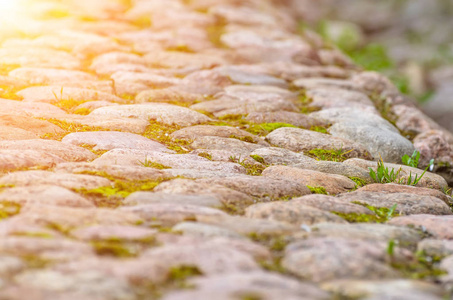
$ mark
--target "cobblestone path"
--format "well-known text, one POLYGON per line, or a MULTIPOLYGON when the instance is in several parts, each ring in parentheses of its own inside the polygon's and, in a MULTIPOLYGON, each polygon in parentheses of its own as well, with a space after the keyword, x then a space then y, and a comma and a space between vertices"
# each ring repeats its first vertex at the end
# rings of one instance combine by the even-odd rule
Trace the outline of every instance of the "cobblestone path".
POLYGON ((0 300, 126 300, 155 299, 171 300, 382 299, 414 300, 449 299, 453 281, 453 220, 448 186, 453 162, 453 135, 424 115, 382 75, 358 69, 349 59, 308 29, 297 33, 298 22, 291 9, 280 1, 252 0, 30 0, 17 9, 18 15, 2 10, 0 67, 0 300), (383 166, 398 173, 395 183, 378 183, 369 175, 383 166), (402 165, 402 157, 416 151, 422 153, 418 164, 402 165), (434 157, 434 172, 422 173, 434 157), (413 187, 414 176, 421 180, 413 187))

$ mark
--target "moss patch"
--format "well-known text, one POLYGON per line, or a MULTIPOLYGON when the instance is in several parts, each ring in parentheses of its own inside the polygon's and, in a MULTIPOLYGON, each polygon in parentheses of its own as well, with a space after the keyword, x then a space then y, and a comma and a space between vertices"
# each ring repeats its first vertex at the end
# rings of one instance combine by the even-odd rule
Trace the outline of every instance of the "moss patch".
POLYGON ((345 155, 352 151, 353 150, 347 151, 342 150, 344 149, 328 149, 330 150, 322 149, 313 149, 306 152, 305 153, 306 155, 316 159, 319 160, 327 161, 342 162, 349 158, 345 155))
POLYGON ((60 120, 54 119, 50 119, 40 118, 54 124, 58 126, 65 131, 61 133, 48 133, 40 137, 44 139, 49 139, 61 141, 63 137, 70 133, 75 132, 99 131, 109 131, 111 130, 105 128, 85 125, 78 124, 60 120))
POLYGON ((140 161, 140 164, 144 167, 148 167, 158 169, 170 169, 171 167, 155 162, 151 161, 152 160, 145 159, 144 161, 140 161))
POLYGON ((91 200, 98 207, 102 207, 115 208, 119 207, 122 203, 123 199, 128 196, 132 193, 138 191, 151 191, 158 185, 163 181, 129 181, 115 180, 114 186, 102 187, 94 189, 89 190, 85 189, 79 189, 75 191, 82 194, 87 198, 91 200))
POLYGON ((147 128, 143 136, 157 141, 166 145, 169 149, 173 150, 178 153, 182 154, 190 152, 193 149, 190 147, 191 141, 177 139, 173 139, 170 134, 182 128, 176 125, 169 125, 160 123, 156 121, 150 121, 150 125, 147 128))
POLYGON ((250 163, 245 160, 240 160, 240 158, 238 158, 231 156, 229 159, 230 162, 238 163, 239 164, 245 168, 247 172, 247 175, 256 176, 260 176, 267 166, 265 165, 253 163, 250 163))
POLYGON ((376 214, 372 215, 352 213, 330 212, 337 215, 341 217, 347 221, 351 223, 384 223, 394 217, 400 215, 395 211, 396 205, 391 208, 381 207, 376 207, 365 204, 358 202, 353 202, 353 203, 361 205, 369 209, 376 214))
POLYGON ((198 153, 198 156, 205 158, 212 161, 212 155, 208 153, 204 152, 200 153, 198 153))
POLYGON ((19 214, 21 209, 21 205, 17 203, 9 201, 3 201, 1 202, 0 203, 0 220, 3 219, 5 219, 15 215, 19 214))
POLYGON ((275 130, 279 128, 286 127, 293 127, 297 128, 297 127, 291 124, 280 122, 276 122, 274 123, 269 123, 253 124, 246 130, 249 132, 256 135, 264 136, 275 130))
POLYGON ((324 187, 320 186, 313 187, 311 186, 307 186, 313 194, 320 194, 329 195, 329 194, 324 187))

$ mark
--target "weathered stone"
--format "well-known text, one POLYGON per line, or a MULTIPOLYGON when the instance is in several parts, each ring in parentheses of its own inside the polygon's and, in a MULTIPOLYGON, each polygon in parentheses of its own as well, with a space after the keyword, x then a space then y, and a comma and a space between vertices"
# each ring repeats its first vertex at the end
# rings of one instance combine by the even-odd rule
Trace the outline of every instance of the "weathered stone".
POLYGON ((75 238, 80 240, 87 241, 96 241, 114 239, 119 239, 122 241, 138 241, 142 240, 151 239, 158 231, 155 229, 145 228, 136 226, 116 225, 95 225, 93 226, 85 227, 74 230, 71 231, 70 235, 75 238))
POLYGON ((15 277, 15 282, 20 285, 42 289, 47 291, 64 292, 69 292, 82 297, 87 294, 90 297, 107 297, 110 299, 121 300, 126 299, 130 300, 134 298, 134 295, 131 288, 128 283, 122 281, 116 278, 108 277, 104 276, 104 274, 95 271, 89 272, 75 272, 70 274, 51 270, 29 270, 15 277))
POLYGON ((281 222, 265 219, 254 219, 238 216, 224 216, 220 217, 201 217, 196 221, 203 223, 211 224, 232 230, 240 234, 247 235, 253 234, 254 235, 275 236, 279 236, 293 233, 299 231, 298 227, 287 223, 281 222))
MULTIPOLYGON (((401 180, 402 184, 408 183, 409 177, 411 177, 413 183, 416 176, 419 177, 423 174, 423 176, 417 184, 416 187, 422 187, 438 189, 439 190, 446 189, 448 185, 445 179, 438 175, 434 173, 428 172, 428 171, 424 173, 424 170, 404 165, 395 164, 391 163, 386 163, 384 160, 384 166, 390 170, 394 169, 394 174, 400 170, 399 177, 397 180, 401 180)), ((344 164, 359 167, 368 171, 371 167, 376 173, 377 169, 377 162, 368 161, 357 158, 353 158, 345 161, 344 164)))
POLYGON ((338 88, 348 90, 362 91, 361 87, 354 83, 348 80, 339 79, 323 78, 302 78, 294 81, 293 82, 294 85, 300 88, 304 88, 310 90, 310 89, 327 88, 338 88))
POLYGON ((8 112, 8 114, 15 115, 24 115, 39 118, 43 118, 50 119, 63 116, 67 116, 66 112, 59 108, 53 105, 46 103, 36 103, 19 101, 3 99, 0 98, 0 104, 3 110, 8 112))
POLYGON ((23 47, 15 47, 11 48, 4 48, 0 49, 0 63, 6 65, 17 65, 29 67, 57 68, 68 69, 76 69, 81 67, 80 61, 70 54, 64 51, 53 50, 48 48, 41 48, 37 47, 33 48, 23 47))
POLYGON ((245 239, 244 237, 233 231, 228 229, 213 225, 194 222, 180 222, 171 229, 178 232, 182 232, 185 235, 187 235, 208 238, 219 237, 223 237, 239 239, 245 239))
POLYGON ((365 223, 349 224, 317 223, 311 227, 310 237, 330 237, 334 238, 357 239, 380 241, 386 242, 393 240, 405 247, 410 246, 414 246, 423 238, 423 234, 416 230, 415 229, 385 224, 369 224, 365 223))
POLYGON ((351 157, 370 158, 370 154, 361 145, 351 141, 351 140, 341 138, 333 137, 329 135, 313 131, 296 128, 284 127, 275 130, 266 136, 266 140, 270 143, 296 152, 307 151, 314 149, 335 150, 341 149, 345 153, 346 157, 351 157))
POLYGON ((232 273, 212 276, 190 280, 190 284, 193 284, 196 288, 190 291, 177 291, 169 293, 162 298, 165 300, 214 299, 224 300, 236 298, 238 296, 250 296, 259 297, 259 299, 268 300, 280 298, 291 300, 306 300, 311 299, 315 300, 326 299, 330 297, 327 293, 308 283, 302 283, 289 277, 274 273, 258 271, 243 273, 232 273))
POLYGON ((264 146, 262 144, 258 144, 246 142, 238 139, 213 136, 203 136, 201 137, 196 137, 191 146, 194 148, 199 149, 220 150, 227 149, 241 153, 246 154, 264 146))
POLYGON ((362 192, 360 191, 368 192, 391 193, 406 193, 419 195, 426 196, 431 196, 439 198, 447 204, 450 205, 452 201, 451 197, 440 191, 432 189, 405 185, 396 184, 392 183, 386 184, 369 184, 365 186, 358 189, 357 192, 362 192))
POLYGON ((245 207, 254 203, 254 200, 247 194, 228 187, 223 185, 212 183, 214 182, 203 182, 186 179, 175 179, 162 183, 153 190, 157 192, 172 194, 181 194, 213 197, 219 200, 227 207, 234 207, 237 209, 241 210, 245 207))
POLYGON ((149 120, 154 120, 170 125, 188 126, 207 122, 210 120, 207 116, 186 108, 174 105, 159 103, 150 103, 146 104, 137 104, 117 106, 100 107, 89 114, 95 116, 100 116, 104 115, 118 117, 131 117, 149 120))
POLYGON ((322 187, 330 194, 336 194, 344 192, 354 188, 356 186, 355 182, 348 178, 340 175, 323 173, 316 171, 284 166, 272 166, 265 169, 262 174, 263 176, 278 179, 283 179, 293 181, 305 186, 309 186, 314 188, 318 187, 322 187))
POLYGON ((359 298, 365 297, 365 299, 399 299, 428 300, 438 300, 442 299, 443 293, 443 289, 436 285, 435 284, 421 281, 402 279, 367 280, 335 280, 321 284, 321 287, 325 290, 348 298, 361 297, 359 298))
POLYGON ((373 93, 380 94, 386 91, 389 92, 393 92, 397 91, 397 90, 393 83, 387 78, 381 74, 375 72, 367 71, 365 72, 361 72, 352 76, 351 81, 365 91, 369 93, 373 93))
POLYGON ((351 214, 349 213, 358 214, 364 214, 371 215, 375 214, 368 209, 360 205, 350 203, 338 198, 326 195, 316 194, 313 194, 291 199, 289 203, 299 204, 305 206, 310 206, 324 211, 331 212, 336 212, 346 214, 351 214))
MULTIPOLYGON (((34 153, 41 153, 42 157, 53 157, 55 161, 54 163, 59 163, 65 161, 71 161, 75 162, 82 161, 86 161, 94 159, 97 156, 90 151, 81 147, 67 144, 57 141, 52 140, 32 139, 34 140, 10 141, 4 141, 0 142, 0 147, 5 153, 30 153, 30 155, 34 153), (57 161, 55 157, 61 158, 57 161)), ((37 162, 34 164, 40 166, 39 158, 36 158, 37 162)))
MULTIPOLYGON (((5 149, 1 149, 2 147, 0 144, 0 169, 5 172, 18 170, 36 167, 49 168, 54 166, 59 163, 64 162, 63 159, 51 153, 47 153, 40 151, 33 150, 5 149)), ((35 141, 33 140, 21 140, 18 142, 27 141, 35 141)))
POLYGON ((342 218, 328 212, 323 211, 313 207, 304 205, 296 202, 287 202, 277 201, 279 202, 265 203, 260 203, 249 206, 246 210, 245 216, 251 218, 267 219, 292 224, 299 226, 304 225, 310 225, 322 222, 347 223, 342 218))
POLYGON ((425 255, 433 257, 438 257, 442 258, 451 255, 453 255, 453 241, 451 240, 440 239, 426 238, 419 242, 416 249, 425 255))
POLYGON ((135 225, 143 220, 134 213, 103 208, 76 208, 41 205, 27 205, 22 209, 20 214, 12 218, 17 222, 22 222, 26 224, 46 226, 56 225, 63 229, 70 229, 74 227, 91 225, 95 224, 104 225, 135 225))
POLYGON ((84 126, 87 126, 101 128, 105 130, 118 131, 134 133, 139 134, 143 134, 147 129, 149 125, 149 121, 141 119, 137 119, 122 117, 96 116, 84 115, 86 116, 76 115, 70 115, 65 117, 57 118, 60 120, 84 126))
POLYGON ((182 155, 178 154, 171 154, 160 152, 130 149, 112 149, 93 161, 94 164, 104 165, 110 165, 115 164, 127 166, 146 166, 147 162, 153 162, 177 169, 189 169, 215 171, 232 174, 241 174, 245 173, 245 168, 236 163, 230 162, 215 162, 201 157, 197 155, 189 154, 182 155))
POLYGON ((213 196, 207 195, 198 195, 176 194, 163 193, 147 192, 135 192, 130 195, 123 201, 123 205, 135 205, 158 204, 163 204, 190 205, 202 206, 218 208, 222 207, 222 202, 217 198, 213 196))
POLYGON ((47 121, 36 119, 31 117, 18 115, 2 114, 0 117, 0 123, 2 126, 6 126, 11 129, 14 127, 18 129, 22 129, 32 133, 37 137, 34 138, 37 138, 48 133, 56 133, 54 134, 65 132, 61 128, 47 121))
MULTIPOLYGON (((430 130, 417 135, 414 139, 414 146, 420 153, 420 162, 419 160, 421 166, 427 166, 432 158, 436 161, 435 168, 441 171, 442 165, 446 165, 448 169, 453 162, 453 148, 449 139, 449 136, 444 131, 434 130, 430 130)), ((445 178, 452 177, 449 176, 445 178)))
POLYGON ((225 60, 220 57, 214 55, 193 53, 189 53, 173 51, 163 51, 159 52, 153 52, 148 54, 143 57, 145 64, 150 67, 157 68, 170 68, 175 69, 179 68, 202 69, 209 69, 214 67, 225 63, 225 60))
POLYGON ((111 181, 105 178, 98 176, 78 174, 74 174, 56 173, 48 171, 36 170, 32 170, 28 171, 19 171, 8 174, 0 178, 0 185, 10 186, 28 186, 45 184, 43 185, 54 185, 63 187, 69 189, 85 189, 89 190, 109 186, 111 185, 111 181))
POLYGON ((191 93, 179 90, 177 87, 169 87, 171 88, 159 89, 152 89, 143 91, 138 94, 135 99, 135 103, 158 102, 166 102, 170 103, 174 102, 191 103, 204 99, 204 94, 191 93))
POLYGON ((93 81, 97 79, 92 75, 84 72, 71 70, 52 69, 46 68, 19 68, 10 72, 9 76, 23 80, 27 81, 30 84, 51 85, 69 81, 93 81))
POLYGON ((267 143, 263 141, 256 136, 238 128, 229 126, 200 125, 196 125, 198 126, 187 127, 174 132, 170 136, 176 139, 193 140, 199 137, 209 136, 213 136, 226 138, 230 138, 232 137, 246 141, 263 145, 267 146, 267 143))
POLYGON ((40 102, 55 103, 64 100, 84 101, 99 100, 118 102, 123 102, 123 99, 120 98, 109 93, 98 91, 91 89, 82 88, 74 87, 64 87, 60 85, 53 86, 39 86, 29 87, 18 92, 18 95, 24 98, 24 101, 35 102, 40 102))
POLYGON ((172 152, 166 146, 155 141, 149 139, 142 136, 126 132, 106 131, 95 131, 91 132, 76 132, 66 135, 62 140, 63 143, 71 144, 79 146, 84 145, 92 145, 94 150, 129 149, 143 150, 167 152, 172 152))
POLYGON ((50 205, 74 207, 88 208, 95 207, 92 203, 74 192, 58 186, 38 184, 31 186, 26 186, 9 188, 4 190, 0 193, 0 201, 7 201, 17 203, 22 206, 30 204, 43 205, 50 205))
POLYGON ((287 123, 292 125, 309 129, 314 126, 323 126, 327 125, 327 123, 307 115, 300 113, 288 111, 275 111, 273 112, 252 112, 247 115, 246 120, 256 123, 287 123))
POLYGON ((453 235, 451 229, 453 221, 453 216, 440 216, 424 214, 417 214, 415 215, 398 217, 393 219, 388 222, 388 224, 402 226, 406 226, 408 225, 415 226, 434 235, 436 238, 447 239, 453 239, 453 235))
POLYGON ((145 168, 137 166, 109 165, 101 165, 90 163, 85 163, 82 162, 78 163, 61 163, 56 166, 55 172, 69 173, 80 174, 88 174, 100 176, 104 176, 111 177, 122 180, 153 181, 159 180, 167 178, 162 170, 151 168, 145 168))
POLYGON ((222 185, 254 197, 268 197, 272 199, 276 199, 288 196, 299 196, 309 194, 310 190, 303 184, 295 182, 291 180, 286 180, 280 176, 280 177, 269 178, 252 176, 235 176, 233 177, 200 179, 196 181, 207 185, 211 184, 222 185))
POLYGON ((341 107, 374 106, 373 102, 364 94, 356 91, 353 91, 336 88, 319 88, 317 89, 311 89, 306 92, 306 96, 311 99, 310 105, 312 106, 324 108, 341 107))
POLYGON ((161 203, 155 203, 153 204, 148 204, 125 207, 121 207, 119 211, 130 212, 138 215, 146 221, 151 222, 159 222, 166 226, 170 225, 171 226, 182 221, 187 220, 197 219, 197 217, 202 215, 215 216, 223 216, 225 213, 217 209, 195 205, 187 204, 161 203))
POLYGON ((375 192, 357 191, 355 192, 341 194, 339 197, 352 203, 361 203, 375 207, 385 207, 390 209, 392 206, 396 205, 395 210, 394 211, 402 215, 420 214, 447 215, 453 214, 449 206, 437 197, 405 193, 385 193, 375 192))
MULTIPOLYGON (((288 245, 285 251, 285 256, 282 261, 283 267, 300 278, 316 282, 321 282, 334 279, 373 279, 394 278, 398 277, 398 272, 385 263, 387 252, 388 243, 375 241, 338 238, 312 238, 298 242, 288 245)), ((410 252, 404 249, 396 248, 393 255, 394 260, 409 260, 413 257, 410 252)))

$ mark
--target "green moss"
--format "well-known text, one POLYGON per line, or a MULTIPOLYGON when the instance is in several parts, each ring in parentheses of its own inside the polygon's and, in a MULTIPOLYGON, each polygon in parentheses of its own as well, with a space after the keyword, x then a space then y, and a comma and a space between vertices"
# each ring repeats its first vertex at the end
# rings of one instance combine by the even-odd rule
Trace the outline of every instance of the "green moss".
POLYGON ((190 152, 192 150, 190 146, 191 142, 186 140, 173 139, 170 134, 182 128, 176 125, 169 125, 160 123, 156 121, 150 121, 150 124, 143 135, 144 136, 150 139, 152 139, 164 144, 171 150, 173 150, 181 154, 190 152))
POLYGON ((12 86, 6 86, 0 85, 0 98, 14 100, 21 100, 22 98, 22 97, 16 94, 20 89, 17 88, 12 86))
POLYGON ((264 299, 258 294, 252 293, 253 292, 249 292, 243 295, 240 295, 240 300, 260 300, 264 299))
POLYGON ((94 202, 97 207, 104 207, 115 208, 121 205, 124 198, 137 191, 152 191, 156 186, 163 181, 129 181, 115 180, 114 186, 101 187, 99 188, 89 190, 85 189, 79 189, 75 191, 82 194, 89 199, 94 202))
POLYGON ((69 113, 74 113, 76 107, 83 103, 88 102, 85 100, 80 100, 68 99, 60 100, 58 98, 57 101, 59 101, 52 104, 58 107, 69 113))
POLYGON ((312 193, 316 194, 320 194, 329 195, 329 194, 324 187, 320 186, 313 187, 311 186, 307 186, 310 190, 312 193))
POLYGON ((353 180, 356 184, 356 189, 364 186, 367 184, 367 181, 363 179, 356 177, 349 177, 349 179, 353 180))
POLYGON ((200 153, 198 153, 198 156, 205 158, 212 161, 212 155, 208 153, 204 152, 200 153))
POLYGON ((145 161, 140 161, 140 164, 144 167, 148 167, 158 169, 170 169, 171 167, 155 162, 151 161, 147 159, 143 160, 145 161))
POLYGON ((246 169, 247 175, 256 176, 260 176, 267 166, 265 165, 253 163, 250 163, 245 160, 240 160, 240 158, 232 157, 230 157, 229 160, 231 162, 237 163, 244 167, 246 169))
POLYGON ((179 282, 181 283, 192 277, 197 276, 203 275, 203 273, 195 266, 186 265, 182 265, 177 267, 172 267, 169 271, 168 279, 173 282, 179 282))
POLYGON ((330 134, 329 133, 327 129, 329 127, 321 126, 311 126, 309 130, 318 132, 326 134, 330 134))
POLYGON ((111 240, 104 240, 102 241, 92 241, 91 244, 97 254, 103 256, 126 257, 134 257, 138 255, 134 248, 126 246, 123 242, 119 241, 111 240))
POLYGON ((257 155, 250 155, 250 157, 254 159, 256 161, 262 164, 265 164, 265 161, 261 156, 257 155))
POLYGON ((90 114, 92 110, 88 108, 78 108, 73 111, 74 114, 82 115, 86 115, 90 114))
POLYGON ((341 162, 345 161, 345 160, 349 158, 345 155, 352 151, 353 150, 345 151, 342 149, 313 149, 306 152, 304 153, 307 155, 318 160, 328 161, 341 162))
POLYGON ((110 129, 99 127, 84 125, 69 122, 55 119, 48 119, 42 118, 42 119, 54 124, 58 126, 65 131, 61 133, 49 133, 42 136, 40 137, 44 139, 61 140, 65 136, 70 133, 75 132, 99 131, 109 131, 110 129))
POLYGON ((417 252, 414 259, 410 261, 400 262, 395 261, 391 255, 390 262, 391 266, 399 271, 404 277, 415 280, 428 280, 433 281, 437 280, 439 276, 446 275, 447 273, 446 271, 439 268, 438 265, 441 259, 438 257, 429 256, 422 252, 417 252))
POLYGON ((37 255, 30 254, 28 255, 23 255, 19 257, 26 263, 26 264, 28 268, 33 269, 42 269, 46 268, 50 266, 52 262, 50 259, 42 258, 41 257, 37 255))
POLYGON ((225 45, 222 43, 221 38, 222 36, 225 32, 225 26, 224 22, 221 22, 221 21, 216 24, 208 26, 206 28, 207 35, 210 42, 216 47, 221 48, 225 48, 225 45))
POLYGON ((140 28, 148 28, 152 26, 152 20, 150 16, 144 15, 132 21, 132 24, 140 28))
POLYGON ((21 209, 21 205, 17 203, 9 201, 1 201, 0 204, 0 220, 3 219, 5 219, 15 215, 19 214, 21 209))
POLYGON ((86 144, 83 144, 79 145, 79 146, 91 151, 91 153, 92 151, 95 155, 100 156, 108 151, 109 150, 95 150, 96 145, 86 144))
POLYGON ((274 123, 270 123, 254 124, 250 125, 250 127, 246 130, 249 132, 256 135, 264 136, 275 130, 279 128, 286 127, 297 127, 291 124, 280 122, 276 122, 274 123))
POLYGON ((347 221, 351 223, 384 223, 394 217, 400 214, 395 211, 396 205, 391 208, 383 207, 376 207, 368 205, 363 203, 357 202, 352 203, 357 204, 364 206, 376 214, 372 215, 364 214, 350 213, 346 213, 336 212, 332 211, 331 213, 335 214, 341 217, 347 221))
POLYGON ((230 135, 229 138, 231 138, 238 139, 238 140, 250 143, 256 143, 254 144, 258 143, 252 138, 254 137, 246 136, 241 136, 241 137, 234 135, 230 135))

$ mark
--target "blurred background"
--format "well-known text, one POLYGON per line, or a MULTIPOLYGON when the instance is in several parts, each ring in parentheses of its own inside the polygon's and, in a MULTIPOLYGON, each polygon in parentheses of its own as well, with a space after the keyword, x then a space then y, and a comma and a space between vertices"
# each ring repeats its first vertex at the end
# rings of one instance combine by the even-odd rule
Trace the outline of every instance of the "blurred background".
POLYGON ((355 63, 368 70, 374 70, 386 74, 404 94, 408 95, 420 103, 426 113, 443 126, 453 132, 453 0, 285 0, 294 12, 302 19, 301 28, 308 27, 316 31, 336 45, 349 55, 355 63))

